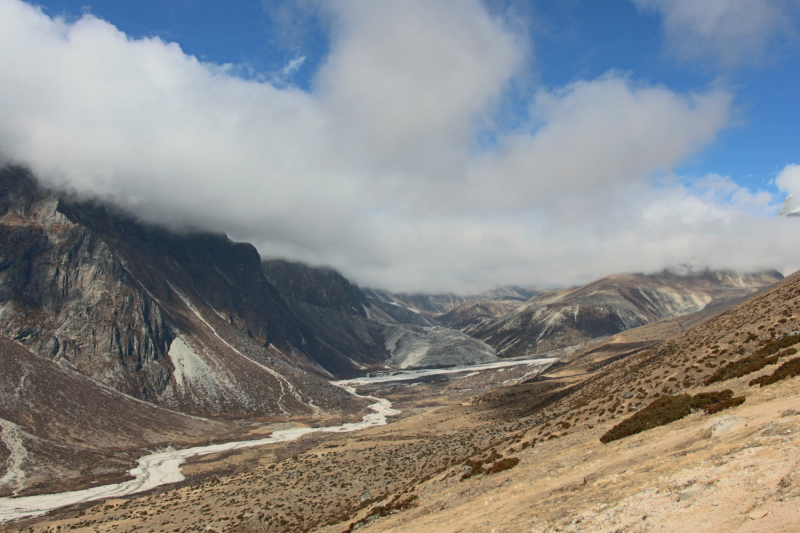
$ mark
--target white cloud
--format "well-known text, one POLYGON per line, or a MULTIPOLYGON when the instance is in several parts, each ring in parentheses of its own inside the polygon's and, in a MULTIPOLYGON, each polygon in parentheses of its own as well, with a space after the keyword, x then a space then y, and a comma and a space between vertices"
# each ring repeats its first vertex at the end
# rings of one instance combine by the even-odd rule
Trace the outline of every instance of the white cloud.
POLYGON ((469 290, 501 283, 569 283, 619 271, 650 270, 692 261, 745 268, 783 264, 791 251, 768 246, 763 231, 791 240, 799 226, 760 216, 771 199, 737 188, 720 176, 694 188, 671 185, 654 188, 648 176, 671 168, 711 142, 728 121, 732 97, 725 90, 681 95, 664 87, 638 84, 617 73, 539 93, 530 104, 531 123, 516 132, 493 131, 498 145, 476 148, 476 128, 485 127, 513 78, 526 67, 525 44, 503 22, 492 17, 477 0, 436 0, 383 3, 343 0, 330 3, 331 52, 310 92, 235 76, 235 68, 205 63, 156 38, 132 40, 105 21, 87 15, 73 24, 51 18, 19 0, 0 0, 0 151, 6 159, 29 165, 46 183, 119 203, 147 221, 221 231, 256 244, 263 254, 335 266, 359 283, 405 290, 469 290))
POLYGON ((663 16, 665 29, 671 50, 681 57, 689 59, 704 59, 710 57, 727 66, 743 62, 751 62, 760 60, 769 44, 786 37, 792 33, 791 19, 797 0, 631 0, 638 6, 659 11, 663 16))
POLYGON ((306 56, 298 56, 288 62, 287 64, 281 71, 283 78, 287 78, 292 75, 299 70, 306 59, 306 56))
POLYGON ((796 198, 800 198, 800 165, 790 164, 785 167, 778 175, 776 179, 776 184, 779 188, 779 189, 796 198))
POLYGON ((469 140, 474 123, 501 94, 502 90, 520 66, 523 55, 514 38, 498 21, 490 18, 479 0, 409 0, 402 2, 366 2, 355 0, 342 0, 333 3, 337 23, 328 61, 319 74, 318 91, 337 120, 348 143, 358 140, 363 146, 363 153, 378 170, 418 169, 422 165, 438 167, 444 173, 469 140))
MULTIPOLYGON (((699 147, 710 143, 727 121, 732 97, 724 92, 681 96, 663 87, 653 86, 637 86, 624 77, 608 75, 596 80, 577 82, 559 91, 539 93, 532 105, 532 115, 540 127, 532 132, 524 131, 504 138, 500 150, 483 159, 474 169, 475 181, 495 180, 497 195, 491 195, 499 205, 525 207, 548 205, 568 190, 571 197, 582 195, 594 197, 642 183, 642 177, 656 170, 667 170, 699 147)), ((485 197, 485 191, 475 191, 485 197)))

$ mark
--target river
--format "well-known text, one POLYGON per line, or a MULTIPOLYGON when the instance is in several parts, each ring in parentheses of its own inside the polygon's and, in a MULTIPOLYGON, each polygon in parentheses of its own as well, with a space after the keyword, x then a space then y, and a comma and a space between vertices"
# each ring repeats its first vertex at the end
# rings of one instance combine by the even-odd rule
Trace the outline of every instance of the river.
MULTIPOLYGON (((120 497, 149 490, 161 485, 182 481, 184 477, 180 466, 189 458, 213 453, 295 440, 306 434, 317 432, 333 432, 340 433, 356 431, 370 427, 385 425, 389 416, 400 414, 399 410, 393 409, 390 400, 364 396, 377 401, 368 407, 374 411, 364 416, 361 422, 349 423, 337 426, 319 427, 302 427, 275 431, 269 437, 257 440, 237 441, 175 450, 169 449, 153 453, 139 458, 137 466, 128 472, 134 479, 115 484, 104 485, 83 490, 23 497, 0 498, 0 523, 21 518, 39 516, 60 507, 109 498, 120 497)), ((535 365, 548 365, 556 359, 539 358, 442 369, 430 369, 386 372, 358 378, 333 382, 355 394, 352 385, 392 381, 404 381, 432 375, 487 370, 522 364, 535 365)))

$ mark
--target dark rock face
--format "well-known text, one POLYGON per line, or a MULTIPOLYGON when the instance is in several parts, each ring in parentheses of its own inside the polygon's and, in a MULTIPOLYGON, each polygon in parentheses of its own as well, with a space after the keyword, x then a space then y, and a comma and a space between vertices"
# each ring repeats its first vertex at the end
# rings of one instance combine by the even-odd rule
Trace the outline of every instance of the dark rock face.
POLYGON ((370 369, 385 369, 390 356, 384 345, 384 324, 366 318, 371 305, 358 286, 352 284, 339 273, 331 269, 312 267, 304 264, 280 260, 262 261, 262 268, 266 277, 279 291, 296 316, 313 332, 318 340, 327 350, 333 373, 341 375, 351 373, 355 367, 359 372, 370 369))
POLYGON ((147 226, 100 205, 56 197, 40 187, 24 169, 6 168, 0 175, 0 332, 40 355, 71 366, 99 382, 131 396, 195 414, 221 416, 279 415, 315 412, 320 404, 331 410, 355 406, 351 396, 316 375, 352 372, 356 366, 343 364, 294 313, 262 273, 260 257, 251 245, 231 242, 226 236, 209 234, 177 235, 160 228, 147 226))
POLYGON ((310 267, 306 265, 284 261, 265 261, 263 267, 266 274, 282 294, 296 315, 312 330, 323 345, 339 355, 344 361, 356 365, 362 370, 389 368, 403 368, 480 363, 495 360, 494 350, 485 344, 460 332, 439 326, 423 315, 393 301, 393 296, 382 291, 362 291, 335 271, 310 267))
POLYGON ((153 400, 169 381, 170 371, 165 355, 171 340, 171 334, 160 311, 146 295, 136 288, 134 281, 106 243, 85 227, 74 223, 58 210, 58 200, 37 187, 20 169, 0 172, 0 214, 0 301, 3 311, 0 317, 0 333, 24 344, 43 356, 65 361, 105 384, 142 399, 153 400))
POLYGON ((469 332, 495 348, 500 356, 509 357, 540 353, 578 344, 664 319, 696 312, 710 305, 745 296, 781 280, 781 274, 773 271, 749 274, 740 274, 724 271, 710 271, 697 274, 679 275, 668 272, 653 275, 627 274, 610 276, 582 287, 550 292, 535 296, 519 307, 495 320, 485 323, 469 332))
POLYGON ((332 354, 331 359, 337 359, 341 369, 357 367, 360 373, 367 370, 380 370, 388 368, 390 355, 385 346, 385 334, 386 324, 357 315, 316 306, 286 298, 296 316, 300 318, 308 327, 314 331, 317 338, 328 350, 332 354))
POLYGON ((352 284, 337 271, 325 268, 302 268, 302 265, 283 260, 267 260, 262 263, 262 269, 267 279, 275 286, 281 288, 281 292, 285 297, 314 306, 333 310, 348 314, 366 317, 365 307, 369 307, 369 302, 358 286, 352 284))

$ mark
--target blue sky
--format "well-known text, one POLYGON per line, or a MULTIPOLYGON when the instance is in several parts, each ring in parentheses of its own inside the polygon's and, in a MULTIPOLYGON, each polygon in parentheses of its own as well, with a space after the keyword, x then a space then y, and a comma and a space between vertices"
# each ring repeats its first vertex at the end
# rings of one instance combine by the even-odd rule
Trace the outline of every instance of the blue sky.
MULTIPOLYGON (((676 173, 700 176, 713 172, 726 175, 747 187, 777 192, 773 179, 786 165, 798 160, 800 112, 800 42, 797 35, 789 36, 756 60, 721 66, 709 60, 691 61, 668 54, 661 18, 658 12, 641 8, 629 0, 575 0, 565 1, 546 0, 515 3, 498 2, 488 7, 499 13, 513 8, 524 19, 532 41, 531 86, 559 87, 580 79, 595 79, 611 69, 630 74, 635 79, 663 85, 678 91, 688 91, 720 83, 732 88, 736 97, 737 122, 720 134, 718 141, 674 169, 676 173)), ((309 91, 313 76, 329 49, 325 23, 314 8, 305 8, 297 16, 302 28, 283 29, 275 14, 290 7, 289 1, 243 1, 233 4, 217 1, 180 0, 102 1, 97 2, 53 0, 36 2, 50 14, 76 20, 87 12, 110 22, 133 38, 156 36, 179 44, 185 52, 209 62, 238 64, 267 77, 278 74, 294 59, 304 56, 303 64, 287 81, 309 91)))
POLYGON ((31 166, 46 183, 118 203, 144 219, 178 228, 209 229, 254 242, 262 254, 331 265, 363 284, 402 290, 473 290, 506 283, 569 284, 620 271, 648 271, 677 266, 794 269, 794 252, 775 250, 765 232, 777 239, 795 238, 797 229, 774 216, 787 194, 800 190, 798 145, 800 61, 797 0, 486 0, 443 0, 373 3, 356 0, 245 1, 234 3, 191 0, 137 1, 42 1, 40 11, 18 0, 0 0, 9 28, 7 48, 22 47, 0 59, 6 90, 0 90, 0 157, 31 166))

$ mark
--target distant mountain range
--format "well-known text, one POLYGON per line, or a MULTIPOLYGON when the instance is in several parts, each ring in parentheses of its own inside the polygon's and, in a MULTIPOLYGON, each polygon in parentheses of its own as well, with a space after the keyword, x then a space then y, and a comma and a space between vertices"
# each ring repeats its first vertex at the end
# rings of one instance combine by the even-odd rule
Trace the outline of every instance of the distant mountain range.
POLYGON ((498 357, 515 357, 544 353, 568 347, 574 347, 633 328, 665 319, 693 313, 710 307, 732 305, 747 296, 784 278, 778 271, 741 274, 729 271, 705 271, 683 274, 665 271, 657 274, 624 274, 608 276, 582 287, 549 291, 511 287, 468 297, 436 296, 433 305, 420 294, 413 298, 376 291, 369 291, 370 302, 380 298, 382 309, 387 309, 400 316, 404 313, 413 313, 428 324, 437 324, 462 331, 485 342, 496 350, 498 357), (529 299, 522 298, 530 293, 529 299))
MULTIPOLYGON (((467 309, 477 304, 498 304, 503 307, 494 307, 501 313, 492 315, 497 316, 511 310, 544 290, 531 287, 507 286, 472 295, 465 296, 449 293, 435 295, 419 293, 393 293, 384 290, 366 289, 364 293, 372 306, 393 317, 421 325, 442 325, 462 330, 463 322, 446 317, 450 312, 463 313, 462 309, 467 309)), ((464 316, 463 321, 475 320, 464 316)))
POLYGON ((494 347, 500 357, 512 357, 544 352, 576 345, 665 319, 697 312, 710 306, 719 306, 736 303, 743 298, 784 278, 778 271, 748 274, 720 271, 707 271, 698 274, 679 275, 668 272, 650 275, 628 274, 608 276, 585 286, 540 294, 513 310, 495 319, 470 328, 470 334, 494 347))

